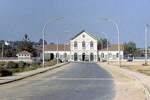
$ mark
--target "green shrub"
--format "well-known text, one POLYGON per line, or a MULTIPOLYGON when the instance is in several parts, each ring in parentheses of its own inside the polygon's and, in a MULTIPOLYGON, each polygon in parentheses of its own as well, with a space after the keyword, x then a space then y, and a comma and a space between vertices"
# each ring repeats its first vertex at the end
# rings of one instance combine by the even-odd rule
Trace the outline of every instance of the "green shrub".
MULTIPOLYGON (((52 60, 51 60, 45 63, 46 66, 52 66, 56 64, 58 62, 56 61, 58 60, 54 59, 52 60)), ((58 61, 59 63, 59 60, 58 61)))
POLYGON ((36 64, 41 65, 42 61, 43 60, 37 59, 35 60, 34 60, 32 64, 36 64))
POLYGON ((29 67, 30 65, 31 64, 21 61, 18 63, 19 67, 29 67))
POLYGON ((6 62, 2 62, 4 61, 0 62, 0 67, 1 67, 5 66, 6 62))
POLYGON ((18 68, 19 67, 18 63, 10 61, 9 63, 8 61, 6 68, 11 68, 9 69, 14 68, 18 68))
POLYGON ((1 77, 10 76, 14 75, 13 74, 13 72, 11 70, 3 68, 3 69, 0 70, 1 77))
POLYGON ((40 66, 41 65, 37 63, 33 63, 32 62, 31 67, 39 68, 40 66))

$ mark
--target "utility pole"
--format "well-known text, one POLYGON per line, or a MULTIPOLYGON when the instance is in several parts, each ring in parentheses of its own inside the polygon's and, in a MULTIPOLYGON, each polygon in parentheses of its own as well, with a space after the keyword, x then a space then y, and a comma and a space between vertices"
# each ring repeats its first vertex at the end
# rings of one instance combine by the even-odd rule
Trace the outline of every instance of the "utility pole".
POLYGON ((58 59, 59 55, 58 48, 58 38, 57 41, 57 65, 58 63, 58 59))
POLYGON ((120 53, 120 33, 119 28, 117 22, 116 22, 113 20, 107 18, 103 19, 105 20, 112 23, 115 27, 117 31, 118 43, 118 61, 120 68, 121 66, 121 59, 123 59, 119 56, 121 56, 120 53))
POLYGON ((104 32, 101 33, 104 34, 106 39, 107 39, 107 64, 109 64, 109 43, 108 39, 109 41, 108 35, 104 32))
POLYGON ((4 54, 4 44, 2 42, 2 50, 1 57, 3 60, 4 54))
POLYGON ((149 25, 147 24, 146 23, 145 30, 145 65, 149 64, 147 62, 148 56, 147 52, 148 52, 147 46, 148 42, 147 44, 147 38, 148 34, 146 33, 148 33, 148 29, 149 25))
POLYGON ((48 20, 44 25, 42 31, 43 44, 42 49, 43 47, 42 53, 43 51, 42 58, 42 63, 43 67, 45 67, 44 62, 45 64, 45 52, 44 54, 45 48, 45 36, 46 30, 45 30, 48 24, 54 21, 56 21, 62 19, 64 17, 61 17, 57 18, 53 20, 48 20))

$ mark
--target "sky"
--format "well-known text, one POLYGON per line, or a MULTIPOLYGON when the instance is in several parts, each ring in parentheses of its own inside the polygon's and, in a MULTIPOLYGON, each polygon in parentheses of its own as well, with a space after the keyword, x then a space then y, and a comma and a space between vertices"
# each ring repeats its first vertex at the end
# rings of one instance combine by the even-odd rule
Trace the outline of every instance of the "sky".
MULTIPOLYGON (((42 36, 42 30, 45 23, 49 22, 46 28, 46 32, 45 37, 48 42, 57 42, 61 43, 69 41, 73 36, 84 30, 87 32, 91 33, 97 37, 108 37, 112 43, 117 43, 117 31, 113 24, 107 21, 103 20, 104 18, 108 18, 115 21, 118 24, 120 32, 120 42, 122 43, 132 41, 136 43, 138 47, 144 47, 144 29, 146 24, 150 24, 150 0, 0 0, 0 40, 22 40, 24 34, 28 34, 31 40, 38 41, 42 36), (64 19, 56 20, 54 19, 62 17, 64 19)), ((149 42, 150 34, 150 29, 149 27, 148 36, 148 45, 150 45, 150 40, 149 42)))

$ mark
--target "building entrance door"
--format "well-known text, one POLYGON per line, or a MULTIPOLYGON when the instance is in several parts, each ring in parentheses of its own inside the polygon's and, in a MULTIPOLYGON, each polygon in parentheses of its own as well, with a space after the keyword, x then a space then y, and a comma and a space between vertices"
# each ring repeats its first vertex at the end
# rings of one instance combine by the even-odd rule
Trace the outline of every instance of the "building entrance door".
POLYGON ((54 54, 52 53, 50 53, 50 60, 53 60, 54 58, 54 54))
POLYGON ((82 56, 82 61, 85 61, 85 53, 83 53, 82 56))

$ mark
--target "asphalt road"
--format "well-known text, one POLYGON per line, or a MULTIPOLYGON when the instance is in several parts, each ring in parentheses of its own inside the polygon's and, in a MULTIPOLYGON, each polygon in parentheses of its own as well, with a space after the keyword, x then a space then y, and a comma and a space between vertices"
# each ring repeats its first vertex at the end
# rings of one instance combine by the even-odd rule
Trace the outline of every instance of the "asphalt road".
POLYGON ((94 63, 71 63, 55 70, 31 77, 20 81, 0 86, 0 100, 113 100, 115 93, 113 81, 113 79, 110 74, 96 64, 94 63))

